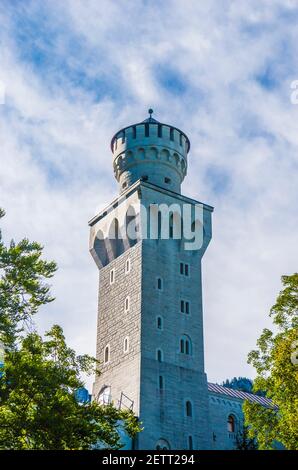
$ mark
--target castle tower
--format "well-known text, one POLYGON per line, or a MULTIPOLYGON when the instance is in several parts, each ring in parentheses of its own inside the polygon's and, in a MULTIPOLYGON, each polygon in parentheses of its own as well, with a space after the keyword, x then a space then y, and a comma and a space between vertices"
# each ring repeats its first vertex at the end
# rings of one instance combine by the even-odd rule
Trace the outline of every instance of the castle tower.
POLYGON ((207 381, 204 366, 201 270, 201 259, 211 239, 211 219, 212 207, 181 195, 181 184, 187 172, 187 158, 190 147, 189 139, 183 132, 173 126, 161 123, 151 117, 153 111, 149 110, 149 118, 140 123, 126 127, 115 134, 111 142, 114 172, 119 185, 120 194, 109 206, 90 221, 90 251, 100 272, 97 343, 97 358, 101 363, 101 375, 94 381, 93 398, 103 403, 113 401, 115 405, 132 409, 142 422, 144 430, 140 433, 134 445, 135 449, 207 449, 209 444, 207 381))

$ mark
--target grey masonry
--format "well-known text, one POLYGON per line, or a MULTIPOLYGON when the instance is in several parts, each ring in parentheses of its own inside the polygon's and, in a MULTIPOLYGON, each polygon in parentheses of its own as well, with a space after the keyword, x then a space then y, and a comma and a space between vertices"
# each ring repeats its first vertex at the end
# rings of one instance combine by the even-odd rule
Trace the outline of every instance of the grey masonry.
POLYGON ((212 207, 181 195, 181 184, 187 172, 187 160, 190 144, 186 135, 175 127, 161 123, 152 118, 150 109, 150 117, 144 121, 120 130, 112 139, 111 146, 115 176, 119 184, 120 195, 106 208, 90 221, 90 250, 99 270, 99 291, 97 344, 96 355, 101 364, 101 375, 96 378, 93 388, 93 398, 103 404, 113 402, 116 406, 129 408, 139 417, 144 429, 133 444, 135 449, 191 449, 234 448, 236 431, 234 424, 242 427, 241 397, 222 397, 222 390, 209 392, 204 363, 201 261, 212 235, 211 228, 212 207), (180 237, 174 236, 175 224, 180 221, 184 206, 190 207, 191 221, 192 226, 200 225, 203 234, 202 245, 197 249, 187 249, 183 229, 180 237), (161 238, 161 221, 158 217, 154 221, 150 211, 153 204, 158 208, 161 204, 174 209, 168 213, 169 239, 161 238), (157 224, 157 238, 149 237, 153 223, 157 224), (128 226, 133 226, 135 237, 128 236, 128 226), (195 207, 201 208, 201 218, 197 221, 195 207))

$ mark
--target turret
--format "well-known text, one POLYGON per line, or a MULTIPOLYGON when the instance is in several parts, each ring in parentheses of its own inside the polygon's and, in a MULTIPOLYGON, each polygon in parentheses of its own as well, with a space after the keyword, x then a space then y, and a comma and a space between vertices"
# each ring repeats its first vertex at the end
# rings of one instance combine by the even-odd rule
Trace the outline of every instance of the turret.
POLYGON ((188 138, 184 132, 173 126, 159 122, 152 117, 153 110, 149 109, 149 118, 139 123, 123 128, 115 134, 111 141, 111 149, 114 157, 113 164, 115 176, 120 186, 120 193, 124 191, 135 182, 140 179, 177 193, 181 193, 181 184, 187 172, 187 157, 190 147, 190 143, 188 138))

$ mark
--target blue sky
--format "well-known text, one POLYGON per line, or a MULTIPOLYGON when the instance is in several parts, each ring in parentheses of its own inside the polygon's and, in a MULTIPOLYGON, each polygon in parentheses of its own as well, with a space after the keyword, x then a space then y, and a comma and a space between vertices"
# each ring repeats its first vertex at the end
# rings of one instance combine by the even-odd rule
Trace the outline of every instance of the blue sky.
POLYGON ((153 107, 157 119, 173 124, 186 132, 191 142, 188 175, 183 188, 183 193, 215 206, 213 240, 206 253, 203 265, 206 368, 210 379, 220 381, 235 375, 252 376, 253 372, 246 363, 247 353, 253 348, 262 328, 271 324, 268 313, 280 288, 280 275, 297 271, 297 199, 298 107, 290 102, 290 83, 298 77, 298 4, 293 0, 211 1, 107 1, 103 0, 27 1, 3 0, 0 6, 0 82, 5 90, 5 101, 0 106, 0 202, 7 212, 3 228, 4 238, 27 236, 44 244, 46 257, 57 260, 59 270, 52 284, 56 302, 42 310, 36 320, 41 332, 56 321, 64 327, 69 342, 80 352, 95 353, 95 339, 98 273, 88 252, 88 220, 117 194, 117 185, 113 175, 109 140, 119 128, 146 118, 148 107, 153 107))

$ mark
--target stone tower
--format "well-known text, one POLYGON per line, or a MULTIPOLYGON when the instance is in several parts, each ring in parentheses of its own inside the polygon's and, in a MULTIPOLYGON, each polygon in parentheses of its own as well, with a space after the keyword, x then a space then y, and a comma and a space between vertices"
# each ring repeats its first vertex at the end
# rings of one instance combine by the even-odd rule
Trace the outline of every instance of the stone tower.
POLYGON ((183 132, 173 126, 161 123, 152 118, 152 110, 149 110, 149 117, 142 122, 127 127, 116 133, 111 142, 114 172, 119 185, 120 194, 109 206, 90 221, 90 251, 100 272, 97 341, 97 358, 101 363, 101 376, 94 381, 93 398, 103 403, 113 401, 116 406, 131 408, 140 419, 144 428, 134 443, 134 449, 205 449, 209 447, 208 393, 206 375, 204 369, 201 269, 201 259, 211 239, 211 207, 181 195, 181 184, 187 172, 187 157, 190 147, 189 139, 183 132))

